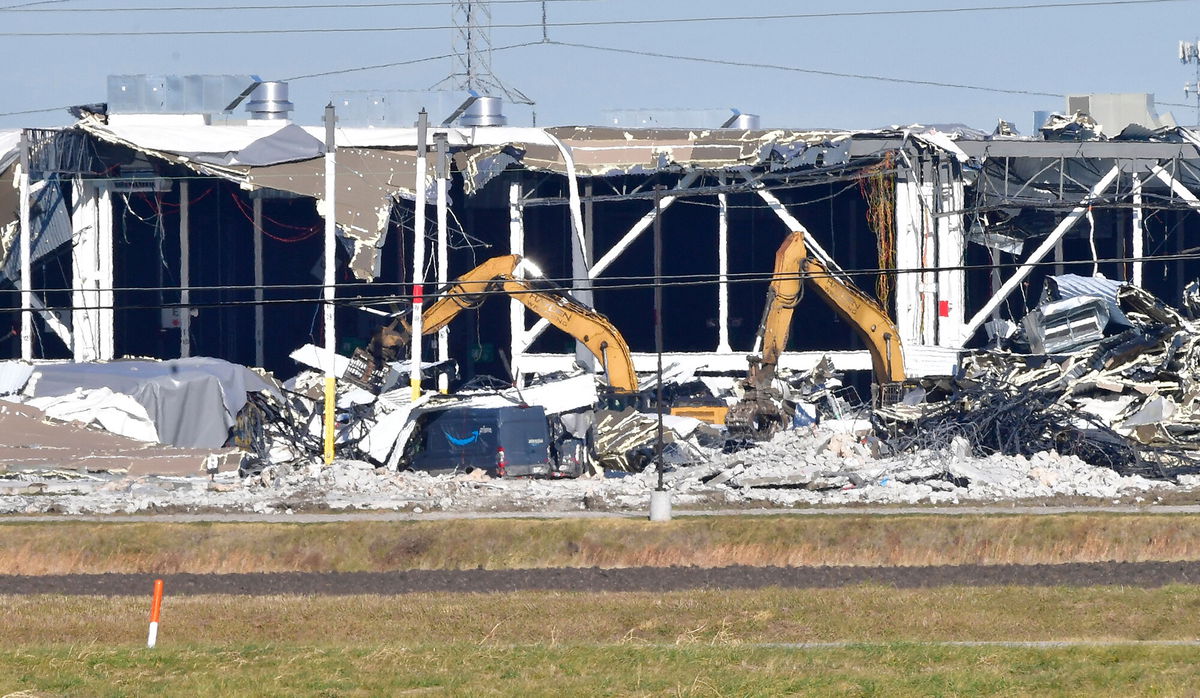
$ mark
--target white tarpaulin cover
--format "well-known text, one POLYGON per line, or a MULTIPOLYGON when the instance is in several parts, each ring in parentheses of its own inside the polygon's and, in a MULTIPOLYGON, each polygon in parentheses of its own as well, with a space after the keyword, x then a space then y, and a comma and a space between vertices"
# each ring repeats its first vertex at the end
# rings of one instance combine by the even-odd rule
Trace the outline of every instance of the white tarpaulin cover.
POLYGON ((166 361, 117 361, 106 363, 73 363, 37 365, 23 393, 33 398, 66 396, 84 390, 106 388, 131 397, 144 408, 154 425, 160 442, 177 446, 212 448, 223 446, 237 414, 245 404, 247 391, 276 391, 275 387, 248 368, 218 359, 202 357, 166 361))
POLYGON ((63 421, 73 421, 88 425, 94 424, 109 432, 146 442, 158 442, 158 434, 154 424, 145 408, 132 397, 114 392, 107 387, 90 390, 79 389, 65 396, 32 398, 25 403, 44 411, 46 417, 63 421))

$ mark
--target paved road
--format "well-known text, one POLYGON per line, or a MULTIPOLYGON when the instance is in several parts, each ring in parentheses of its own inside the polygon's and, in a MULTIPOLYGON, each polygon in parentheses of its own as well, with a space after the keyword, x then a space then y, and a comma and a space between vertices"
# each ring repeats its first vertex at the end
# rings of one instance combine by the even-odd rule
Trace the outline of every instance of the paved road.
MULTIPOLYGON (((718 568, 677 567, 516 569, 512 570, 414 570, 387 572, 333 573, 176 574, 163 577, 172 595, 219 594, 313 594, 317 595, 398 594, 417 592, 498 592, 540 590, 592 591, 661 591, 694 589, 833 588, 867 583, 903 588, 926 588, 944 586, 1110 586, 1158 587, 1168 584, 1200 584, 1200 562, 1145 562, 1141 563, 1080 563, 1049 565, 967 565, 911 567, 759 567, 737 566, 718 568)), ((152 586, 153 574, 79 574, 35 576, 0 575, 0 594, 144 595, 152 586)))
MULTIPOLYGON (((644 512, 607 512, 585 511, 535 512, 431 512, 415 513, 388 511, 357 512, 273 514, 242 513, 67 515, 14 515, 0 516, 0 523, 11 522, 29 523, 74 521, 97 522, 163 522, 196 523, 243 522, 308 523, 354 521, 410 521, 525 518, 542 519, 564 519, 607 518, 644 519, 648 515, 644 512)), ((1092 513, 1161 514, 1200 514, 1200 505, 1020 506, 998 504, 992 505, 942 507, 861 507, 728 509, 687 511, 674 510, 674 518, 724 516, 817 516, 840 515, 879 516, 922 514, 953 516, 1006 514, 1015 515, 1046 515, 1092 513)))

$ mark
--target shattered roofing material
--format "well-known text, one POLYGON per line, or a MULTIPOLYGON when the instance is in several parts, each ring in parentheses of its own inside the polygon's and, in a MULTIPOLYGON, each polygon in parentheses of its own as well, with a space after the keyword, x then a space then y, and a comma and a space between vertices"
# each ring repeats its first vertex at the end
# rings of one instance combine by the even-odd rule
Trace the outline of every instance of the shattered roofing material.
MULTIPOLYGON (((848 162, 853 133, 846 131, 627 129, 586 127, 534 128, 491 127, 432 129, 446 135, 470 196, 512 164, 565 175, 570 183, 573 229, 581 229, 576 177, 645 174, 657 171, 691 169, 740 171, 763 167, 775 170, 848 162)), ((114 118, 108 122, 90 114, 76 125, 94 136, 197 171, 237 181, 246 189, 270 188, 316 198, 321 209, 324 194, 323 129, 285 124, 215 126, 197 123, 114 118)), ((337 174, 340 185, 335 216, 339 230, 355 244, 350 267, 357 278, 368 281, 378 275, 378 249, 383 246, 394 199, 414 197, 417 129, 337 129, 337 174)))

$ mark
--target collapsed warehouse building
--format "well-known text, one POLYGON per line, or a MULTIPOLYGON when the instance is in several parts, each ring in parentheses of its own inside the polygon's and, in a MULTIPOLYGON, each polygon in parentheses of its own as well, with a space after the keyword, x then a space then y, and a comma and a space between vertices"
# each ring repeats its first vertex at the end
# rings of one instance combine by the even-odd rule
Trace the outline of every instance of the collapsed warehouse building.
MULTIPOLYGON (((1022 321, 1045 301, 1042 289, 1069 274, 1133 284, 1178 307, 1200 267, 1188 241, 1199 225, 1200 143, 1194 131, 1178 127, 1103 129, 1082 113, 1051 122, 1035 137, 918 126, 867 131, 738 128, 508 127, 478 109, 427 130, 427 181, 418 186, 418 129, 341 125, 336 129, 337 347, 345 357, 364 345, 389 314, 406 311, 423 286, 436 288, 498 254, 520 254, 539 264, 544 276, 608 318, 628 343, 638 373, 655 372, 653 228, 661 228, 665 361, 674 376, 723 377, 731 387, 754 351, 776 251, 790 233, 803 231, 809 253, 877 299, 894 320, 909 377, 952 375, 969 349, 1024 341, 1022 321), (417 255, 417 217, 427 221, 420 235, 429 253, 417 255)), ((292 124, 285 92, 277 85, 244 122, 210 114, 150 114, 81 106, 74 127, 0 134, 3 300, 12 329, 0 352, 11 357, 102 362, 124 357, 212 357, 289 376, 304 368, 292 358, 298 348, 325 340, 322 313, 325 129, 292 124), (21 218, 32 233, 22 259, 21 218), (29 270, 29 294, 19 294, 25 265, 29 270)), ((519 385, 538 376, 599 368, 591 353, 517 302, 495 301, 463 312, 443 334, 425 339, 426 354, 457 363, 457 386, 483 375, 519 385)), ((812 293, 797 300, 800 318, 779 367, 803 372, 823 365, 863 375, 855 382, 864 398, 872 362, 851 324, 812 293)), ((1069 312, 1033 329, 1084 333, 1096 317, 1069 312)))

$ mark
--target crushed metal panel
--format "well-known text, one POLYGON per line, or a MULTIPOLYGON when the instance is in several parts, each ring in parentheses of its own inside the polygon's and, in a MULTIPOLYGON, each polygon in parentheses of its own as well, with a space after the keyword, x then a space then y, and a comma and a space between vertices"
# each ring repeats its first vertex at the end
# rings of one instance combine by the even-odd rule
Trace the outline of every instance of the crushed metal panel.
MULTIPOLYGON (((667 169, 743 170, 769 163, 773 170, 821 163, 831 164, 848 160, 851 135, 849 131, 749 131, 677 129, 624 129, 601 127, 556 127, 545 130, 570 149, 579 176, 610 176, 630 174, 647 174, 667 169)), ((526 168, 565 174, 567 169, 562 153, 550 143, 514 142, 508 156, 518 158, 526 168)), ((483 162, 497 157, 503 150, 498 146, 468 149, 458 160, 461 170, 482 173, 490 169, 483 162)))
POLYGON ((1129 322, 1117 304, 1117 293, 1125 283, 1100 277, 1090 277, 1073 274, 1064 274, 1047 277, 1045 292, 1053 299, 1060 300, 1082 296, 1102 297, 1108 307, 1110 321, 1121 325, 1130 326, 1129 322))
POLYGON ((1104 330, 1109 320, 1108 306, 1104 299, 1090 296, 1080 296, 1064 300, 1047 303, 1032 311, 1024 318, 1023 323, 1031 351, 1038 354, 1057 353, 1080 347, 1102 339, 1104 330))

